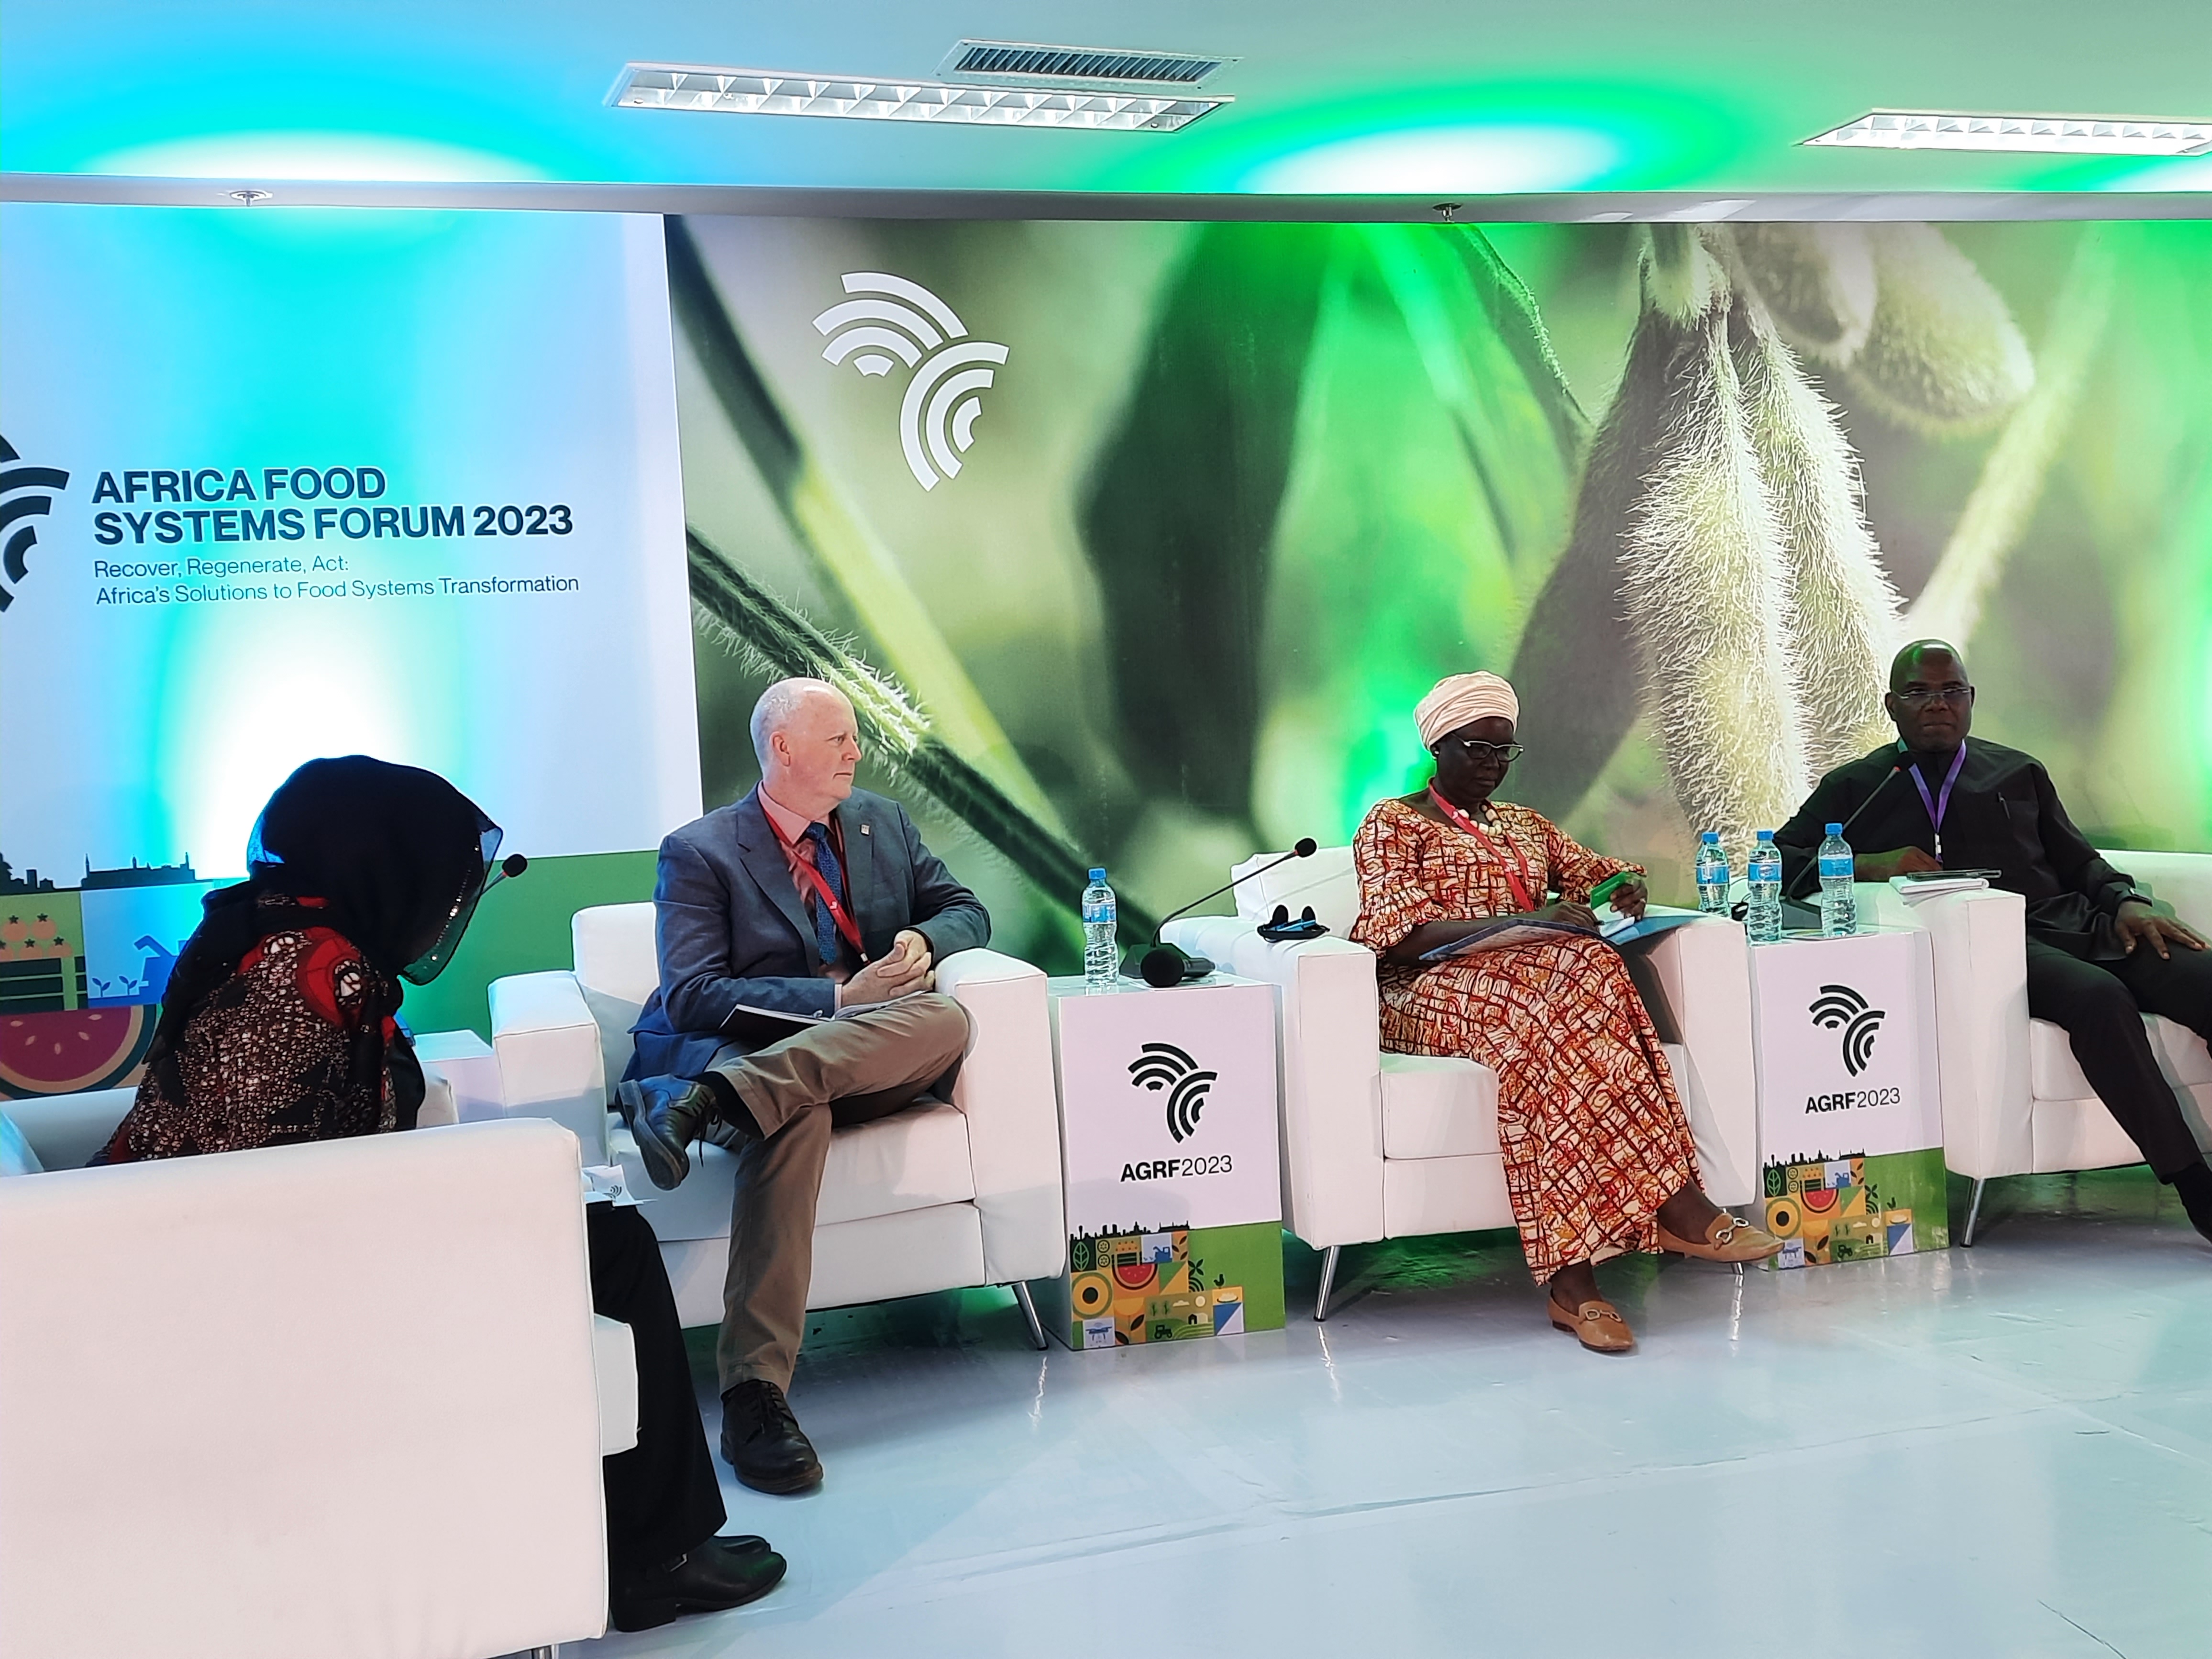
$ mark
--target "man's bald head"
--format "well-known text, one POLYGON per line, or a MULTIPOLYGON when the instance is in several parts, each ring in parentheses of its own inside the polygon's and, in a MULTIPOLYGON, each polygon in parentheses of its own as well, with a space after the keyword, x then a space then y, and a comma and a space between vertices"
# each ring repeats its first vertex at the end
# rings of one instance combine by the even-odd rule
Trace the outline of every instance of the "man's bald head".
POLYGON ((1942 640, 1922 639, 1903 647, 1893 660, 1885 706, 1906 747, 1918 754, 1949 755, 1956 750, 1970 731, 1974 693, 1962 658, 1955 647, 1942 640))
POLYGON ((849 795, 860 754, 854 714, 849 701, 834 686, 818 678, 794 678, 772 684, 757 702, 750 727, 765 788, 787 808, 819 819, 849 795))
POLYGON ((752 743, 763 771, 769 767, 772 755, 771 740, 775 734, 787 728, 806 704, 815 698, 829 698, 831 705, 850 718, 850 704, 832 684, 818 678, 795 677, 774 683, 763 692, 752 712, 750 726, 752 743))
POLYGON ((1948 641, 1933 638, 1913 641, 1902 647, 1893 658, 1889 679, 1890 691, 1899 691, 1912 679, 1925 677, 1922 671, 1930 666, 1955 666, 1958 679, 1966 680, 1966 667, 1962 653, 1948 641), (1948 658, 1948 664, 1929 664, 1923 659, 1934 658, 1948 658))

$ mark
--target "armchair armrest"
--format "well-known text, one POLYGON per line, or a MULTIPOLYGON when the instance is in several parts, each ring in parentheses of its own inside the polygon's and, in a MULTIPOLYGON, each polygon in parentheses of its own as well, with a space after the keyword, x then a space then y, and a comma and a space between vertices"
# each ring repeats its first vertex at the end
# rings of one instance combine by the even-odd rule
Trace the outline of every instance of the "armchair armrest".
POLYGON ((457 1097, 452 1080, 432 1062, 422 1062, 426 1093, 417 1112, 416 1127, 420 1128, 452 1126, 459 1122, 457 1097))
POLYGON ((1861 884, 1862 918, 1871 887, 1882 923, 1917 927, 1929 935, 1934 972, 1938 1061, 1946 1164, 1959 1175, 1978 1179, 2033 1171, 2024 939, 2024 899, 1999 889, 1946 894, 1907 905, 1884 884, 1861 884))
POLYGON ((1042 969, 996 951, 979 948, 951 954, 937 965, 937 989, 957 999, 974 1026, 970 1046, 952 1091, 952 1103, 967 1118, 987 1280, 998 1284, 1055 1276, 1064 1269, 1066 1243, 1057 1105, 1045 975, 1042 969))
POLYGON ((1278 987, 1279 1110, 1285 1225, 1315 1248, 1375 1240, 1384 1237, 1378 1014, 1375 955, 1365 948, 1334 935, 1283 945, 1261 938, 1249 920, 1197 916, 1170 924, 1164 937, 1180 948, 1210 958, 1228 972, 1278 987))
POLYGON ((1658 937, 1648 956, 1676 1020, 1692 1075, 1675 1079, 1690 1123, 1707 1194, 1722 1206, 1747 1205, 1759 1194, 1756 1073, 1753 1052, 1748 951, 1743 924, 1719 917, 1708 917, 1658 937))
POLYGON ((2169 852, 2114 851, 2103 854, 2110 863, 2130 875, 2163 907, 2170 906, 2176 917, 2201 933, 2212 938, 2212 854, 2169 852))
POLYGON ((610 1091, 599 1027, 573 972, 549 970, 494 980, 489 989, 494 1051, 497 1059, 505 1115, 550 1117, 577 1134, 586 1164, 607 1163, 606 1109, 610 1091))
POLYGON ((109 1140, 133 1105, 136 1091, 128 1087, 59 1096, 30 1096, 8 1101, 4 1108, 46 1171, 82 1169, 109 1140))

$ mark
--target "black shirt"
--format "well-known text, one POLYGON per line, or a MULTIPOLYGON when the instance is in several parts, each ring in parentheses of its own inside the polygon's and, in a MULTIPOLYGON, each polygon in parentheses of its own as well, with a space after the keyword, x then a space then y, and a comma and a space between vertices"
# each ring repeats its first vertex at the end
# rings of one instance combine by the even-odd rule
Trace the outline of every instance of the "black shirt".
MULTIPOLYGON (((2079 957, 2109 961, 2123 955, 2112 920, 2121 902, 2136 895, 2131 878, 2116 870, 2096 852, 2070 821, 2043 765, 2027 754, 1971 738, 1944 816, 1942 862, 1947 868, 1997 870, 1991 884, 2024 895, 2029 934, 2079 957)), ((1883 853, 1911 845, 1934 854, 1936 836, 1929 809, 1908 773, 1915 763, 1901 744, 1890 744, 1828 773, 1795 817, 1774 836, 1784 865, 1784 892, 1800 894, 1802 875, 1814 860, 1828 822, 1845 822, 1864 804, 1867 809, 1844 832, 1855 852, 1883 853)), ((1952 758, 1948 755, 1920 762, 1929 799, 1939 801, 1952 758)))

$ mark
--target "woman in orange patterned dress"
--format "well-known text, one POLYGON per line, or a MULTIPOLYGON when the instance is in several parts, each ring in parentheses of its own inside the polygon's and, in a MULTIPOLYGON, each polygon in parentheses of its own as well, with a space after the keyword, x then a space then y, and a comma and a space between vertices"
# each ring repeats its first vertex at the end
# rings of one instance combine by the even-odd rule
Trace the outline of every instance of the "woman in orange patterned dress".
POLYGON ((1597 936, 1589 895, 1608 875, 1632 872, 1612 897, 1616 909, 1640 916, 1648 896, 1638 866, 1585 850, 1536 811, 1491 799, 1521 750, 1514 740, 1518 701, 1503 678, 1480 672, 1443 680, 1416 709, 1424 742, 1436 757, 1435 780, 1424 792, 1376 805, 1353 840, 1362 908, 1352 937, 1377 952, 1382 1046, 1387 1051, 1471 1058, 1498 1076, 1498 1130, 1510 1199, 1525 1255, 1547 1299, 1550 1320, 1598 1352, 1626 1352, 1634 1338, 1595 1282, 1593 1263, 1619 1253, 1661 1249, 1734 1263, 1778 1254, 1781 1242, 1717 1208, 1700 1190, 1693 1142, 1655 1029, 1617 953, 1597 936), (1421 957, 1514 914, 1587 929, 1425 964, 1421 957))

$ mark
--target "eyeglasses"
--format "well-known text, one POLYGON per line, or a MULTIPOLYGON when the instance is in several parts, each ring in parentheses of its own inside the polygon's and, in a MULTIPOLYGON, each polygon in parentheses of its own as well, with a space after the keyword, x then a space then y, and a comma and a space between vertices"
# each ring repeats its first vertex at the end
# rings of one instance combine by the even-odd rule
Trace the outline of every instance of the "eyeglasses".
POLYGON ((1455 747, 1471 760, 1479 761, 1486 757, 1493 758, 1504 764, 1511 764, 1525 753, 1523 746, 1516 742, 1501 744, 1451 735, 1439 739, 1431 752, 1440 753, 1448 745, 1455 747))
POLYGON ((1973 696, 1973 687, 1954 684, 1929 689, 1913 689, 1898 691, 1892 694, 1899 702, 1911 709, 1921 710, 1938 703, 1963 707, 1971 704, 1973 696))

